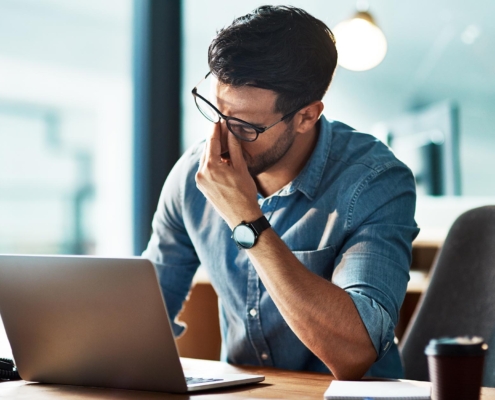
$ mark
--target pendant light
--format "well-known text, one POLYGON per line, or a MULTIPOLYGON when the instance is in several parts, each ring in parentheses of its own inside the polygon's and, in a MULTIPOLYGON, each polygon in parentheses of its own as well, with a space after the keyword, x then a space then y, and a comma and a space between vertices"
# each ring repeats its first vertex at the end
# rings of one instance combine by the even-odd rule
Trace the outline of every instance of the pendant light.
POLYGON ((350 19, 341 22, 332 30, 336 39, 336 45, 338 53, 338 63, 344 68, 354 71, 363 71, 371 69, 379 65, 386 55, 387 49, 387 42, 385 36, 381 30, 376 24, 373 17, 368 11, 369 7, 367 1, 358 1, 356 14, 350 19))

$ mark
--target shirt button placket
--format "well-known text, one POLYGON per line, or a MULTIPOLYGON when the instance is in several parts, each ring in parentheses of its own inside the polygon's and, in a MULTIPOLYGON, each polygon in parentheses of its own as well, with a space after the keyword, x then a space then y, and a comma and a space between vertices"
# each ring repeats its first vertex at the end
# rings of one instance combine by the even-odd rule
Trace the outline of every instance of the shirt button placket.
MULTIPOLYGON (((247 302, 247 321, 246 321, 250 339, 258 358, 264 366, 273 366, 268 345, 264 336, 261 325, 259 303, 261 295, 260 290, 260 279, 253 265, 249 263, 248 285, 247 302)), ((261 210, 266 215, 270 208, 271 199, 267 201, 260 198, 258 198, 261 210)))
POLYGON ((273 366, 268 345, 264 336, 261 325, 259 303, 261 293, 260 292, 260 280, 254 268, 250 263, 249 268, 247 306, 247 320, 246 322, 249 333, 250 340, 260 362, 265 366, 273 366))

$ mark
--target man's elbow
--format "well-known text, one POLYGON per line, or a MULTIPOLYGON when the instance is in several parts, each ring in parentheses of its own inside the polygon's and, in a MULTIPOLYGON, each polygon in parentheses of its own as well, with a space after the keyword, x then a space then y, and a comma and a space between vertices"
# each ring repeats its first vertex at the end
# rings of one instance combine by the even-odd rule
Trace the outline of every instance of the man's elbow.
POLYGON ((365 351, 362 351, 357 354, 356 353, 349 357, 338 365, 331 369, 332 373, 337 380, 358 380, 362 378, 376 360, 377 356, 376 352, 374 348, 370 348, 365 351))

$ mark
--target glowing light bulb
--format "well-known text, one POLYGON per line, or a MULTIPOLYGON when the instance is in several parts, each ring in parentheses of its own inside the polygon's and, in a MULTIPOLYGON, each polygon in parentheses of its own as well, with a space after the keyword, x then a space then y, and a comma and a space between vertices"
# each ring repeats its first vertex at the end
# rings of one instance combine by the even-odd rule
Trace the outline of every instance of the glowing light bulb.
POLYGON ((368 12, 358 12, 354 18, 340 22, 333 30, 334 35, 336 39, 336 45, 338 53, 338 63, 344 68, 355 71, 363 71, 371 69, 377 66, 385 57, 387 50, 387 42, 383 33, 376 25, 368 12))

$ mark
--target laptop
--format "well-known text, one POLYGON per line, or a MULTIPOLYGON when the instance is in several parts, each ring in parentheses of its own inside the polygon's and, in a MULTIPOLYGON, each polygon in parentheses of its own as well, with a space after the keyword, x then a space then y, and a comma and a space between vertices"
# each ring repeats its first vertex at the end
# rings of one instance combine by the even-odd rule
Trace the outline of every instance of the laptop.
POLYGON ((19 373, 24 380, 47 383, 181 393, 263 381, 265 376, 237 374, 218 376, 192 373, 186 378, 182 368, 155 268, 149 260, 142 258, 117 259, 80 256, 31 256, 1 255, 0 260, 0 312, 19 373))

